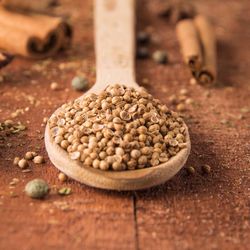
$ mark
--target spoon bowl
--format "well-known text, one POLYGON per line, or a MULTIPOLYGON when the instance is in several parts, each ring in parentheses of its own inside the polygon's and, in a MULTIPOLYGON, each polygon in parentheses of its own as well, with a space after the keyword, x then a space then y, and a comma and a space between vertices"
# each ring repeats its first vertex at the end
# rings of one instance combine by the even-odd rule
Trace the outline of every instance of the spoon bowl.
MULTIPOLYGON (((97 66, 97 79, 96 84, 86 93, 93 93, 97 94, 106 88, 110 84, 118 83, 128 87, 139 88, 135 81, 134 72, 134 0, 95 0, 95 35, 97 66)), ((186 147, 180 150, 176 155, 172 157, 165 163, 152 167, 142 169, 118 171, 105 171, 86 166, 80 162, 70 159, 69 154, 57 144, 55 143, 48 124, 45 131, 45 144, 50 160, 57 168, 68 176, 82 183, 99 188, 113 190, 135 190, 148 188, 165 182, 174 176, 182 167, 185 163, 190 152, 191 146, 187 125, 184 124, 186 131, 186 147)), ((60 107, 54 114, 60 111, 60 107)), ((84 98, 84 95, 79 98, 84 98)))

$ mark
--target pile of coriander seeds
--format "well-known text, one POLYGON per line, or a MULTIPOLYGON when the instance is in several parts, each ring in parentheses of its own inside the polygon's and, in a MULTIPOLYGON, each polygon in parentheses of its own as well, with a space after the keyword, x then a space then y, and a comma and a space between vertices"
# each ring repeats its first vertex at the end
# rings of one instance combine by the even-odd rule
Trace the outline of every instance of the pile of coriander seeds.
POLYGON ((75 100, 63 105, 49 120, 48 126, 55 143, 68 152, 70 158, 80 162, 84 168, 86 166, 104 170, 129 170, 140 169, 148 167, 153 167, 166 162, 172 157, 176 155, 181 149, 186 147, 186 128, 182 119, 174 112, 170 110, 158 100, 154 98, 143 89, 135 89, 116 84, 108 86, 104 91, 97 95, 93 93, 85 95, 84 98, 75 100))

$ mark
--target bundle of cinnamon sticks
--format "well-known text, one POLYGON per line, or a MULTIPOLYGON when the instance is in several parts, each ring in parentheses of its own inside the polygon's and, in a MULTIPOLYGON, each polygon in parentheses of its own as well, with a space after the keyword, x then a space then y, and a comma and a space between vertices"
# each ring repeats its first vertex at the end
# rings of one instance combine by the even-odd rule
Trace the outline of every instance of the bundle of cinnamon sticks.
POLYGON ((70 25, 67 21, 60 17, 51 16, 44 14, 49 5, 51 5, 54 0, 42 0, 38 1, 20 0, 0 0, 0 49, 10 52, 13 54, 18 54, 26 57, 35 58, 43 58, 51 56, 60 50, 69 47, 72 36, 72 30, 70 25))
POLYGON ((217 75, 216 54, 216 40, 214 30, 214 28, 208 19, 208 18, 202 15, 196 15, 196 17, 179 20, 176 25, 176 30, 181 49, 183 55, 184 61, 190 69, 193 75, 201 85, 211 85, 215 83, 217 75))

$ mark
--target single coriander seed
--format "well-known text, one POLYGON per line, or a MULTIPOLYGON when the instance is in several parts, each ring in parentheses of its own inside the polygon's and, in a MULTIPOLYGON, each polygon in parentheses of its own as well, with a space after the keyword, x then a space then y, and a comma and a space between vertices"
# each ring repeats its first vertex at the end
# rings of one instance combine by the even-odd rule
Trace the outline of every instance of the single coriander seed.
POLYGON ((34 156, 34 152, 29 152, 31 151, 27 152, 26 153, 24 158, 27 160, 32 160, 33 159, 35 155, 34 156))
POLYGON ((50 84, 50 88, 53 90, 59 90, 59 84, 57 82, 53 82, 50 84))
POLYGON ((211 171, 211 166, 210 166, 206 164, 201 166, 202 170, 205 174, 209 174, 211 171))
POLYGON ((22 169, 26 169, 29 165, 26 159, 21 159, 20 161, 19 159, 18 166, 22 169))
POLYGON ((62 172, 58 174, 58 178, 61 182, 65 182, 67 180, 67 176, 63 173, 62 172))
POLYGON ((36 155, 33 159, 33 162, 36 164, 40 164, 45 162, 44 157, 39 155, 37 157, 36 155))
POLYGON ((18 165, 19 160, 20 162, 20 157, 15 157, 13 161, 13 162, 14 165, 18 165))
POLYGON ((188 174, 193 175, 194 175, 196 171, 194 167, 190 166, 186 168, 188 173, 188 174))
POLYGON ((138 150, 135 149, 131 151, 131 157, 135 159, 139 158, 141 154, 142 153, 138 150))

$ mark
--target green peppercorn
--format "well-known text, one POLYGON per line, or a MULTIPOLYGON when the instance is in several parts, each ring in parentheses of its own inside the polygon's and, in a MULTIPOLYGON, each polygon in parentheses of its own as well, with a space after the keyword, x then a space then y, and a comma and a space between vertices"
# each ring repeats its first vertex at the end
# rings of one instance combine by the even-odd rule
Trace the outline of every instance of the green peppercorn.
POLYGON ((194 167, 190 166, 186 168, 186 169, 188 173, 188 174, 193 175, 194 175, 196 171, 194 167))
POLYGON ((161 64, 166 64, 168 61, 167 53, 164 51, 158 50, 154 52, 152 56, 153 59, 156 63, 161 64))
POLYGON ((147 48, 145 47, 139 47, 137 50, 137 58, 140 59, 145 59, 149 57, 149 52, 147 48))
POLYGON ((49 192, 49 187, 47 183, 42 179, 35 179, 28 182, 25 187, 25 192, 29 197, 39 199, 44 198, 49 192))
POLYGON ((137 38, 137 42, 141 44, 145 44, 149 42, 150 41, 150 37, 149 33, 148 33, 144 31, 140 31, 139 33, 138 31, 137 38))
POLYGON ((211 167, 208 165, 206 164, 201 166, 203 173, 208 174, 211 172, 211 167))
POLYGON ((80 76, 75 76, 72 80, 71 84, 74 90, 81 91, 87 88, 88 84, 88 80, 84 77, 80 76))

